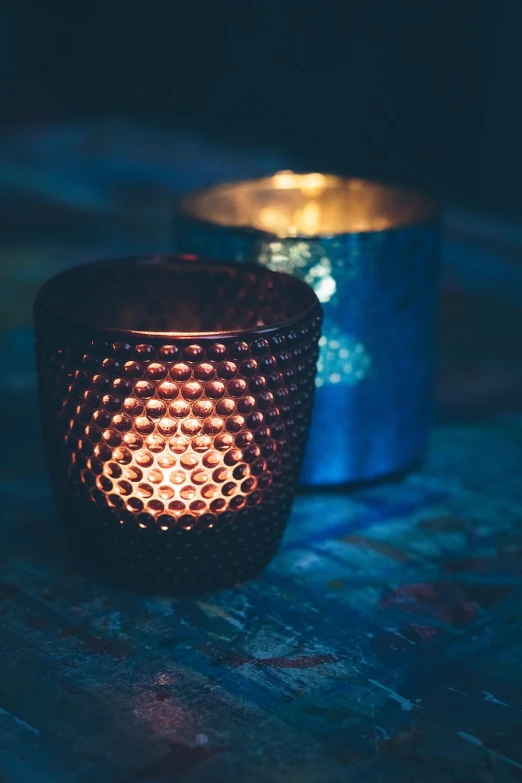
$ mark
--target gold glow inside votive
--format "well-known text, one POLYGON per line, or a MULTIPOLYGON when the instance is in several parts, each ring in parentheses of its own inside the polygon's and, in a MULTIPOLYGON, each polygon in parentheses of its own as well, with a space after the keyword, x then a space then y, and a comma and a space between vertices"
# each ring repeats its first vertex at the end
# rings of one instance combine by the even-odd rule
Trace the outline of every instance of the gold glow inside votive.
POLYGON ((318 173, 296 174, 290 171, 283 171, 269 177, 218 186, 202 193, 194 194, 185 199, 183 206, 184 211, 197 219, 229 227, 256 229, 282 238, 302 236, 307 237, 376 231, 420 223, 435 217, 436 209, 430 198, 406 187, 391 186, 364 180, 346 178, 318 173))

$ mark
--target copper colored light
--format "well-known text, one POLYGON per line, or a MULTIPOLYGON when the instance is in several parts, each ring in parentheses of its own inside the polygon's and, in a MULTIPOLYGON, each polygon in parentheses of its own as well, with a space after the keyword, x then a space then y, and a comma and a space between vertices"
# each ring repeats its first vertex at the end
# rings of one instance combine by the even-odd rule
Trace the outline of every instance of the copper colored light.
POLYGON ((115 578, 140 589, 197 592, 233 584, 252 577, 266 565, 276 551, 287 520, 303 454, 311 410, 321 317, 320 305, 312 289, 296 279, 258 267, 204 263, 191 257, 155 257, 104 261, 72 269, 48 281, 40 291, 35 306, 39 391, 44 437, 55 500, 70 546, 78 556, 115 578))

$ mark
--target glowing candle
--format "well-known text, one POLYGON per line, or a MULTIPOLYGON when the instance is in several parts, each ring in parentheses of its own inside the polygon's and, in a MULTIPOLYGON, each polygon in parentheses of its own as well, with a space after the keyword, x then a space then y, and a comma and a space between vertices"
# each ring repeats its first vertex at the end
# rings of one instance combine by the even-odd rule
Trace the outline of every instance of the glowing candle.
POLYGON ((221 185, 185 198, 177 220, 175 240, 179 249, 213 257, 249 261, 299 277, 312 285, 323 306, 325 316, 317 379, 317 398, 302 481, 306 484, 338 484, 361 481, 405 470, 422 458, 429 432, 434 356, 439 225, 438 212, 430 199, 410 189, 316 173, 298 174, 286 171, 261 179, 221 185))
POLYGON ((37 299, 35 309, 40 402, 45 442, 56 503, 70 544, 75 553, 109 574, 143 589, 198 592, 248 579, 263 568, 276 551, 286 523, 304 451, 314 389, 321 309, 313 290, 297 279, 257 267, 203 263, 192 258, 157 257, 107 261, 74 268, 46 282, 37 299))

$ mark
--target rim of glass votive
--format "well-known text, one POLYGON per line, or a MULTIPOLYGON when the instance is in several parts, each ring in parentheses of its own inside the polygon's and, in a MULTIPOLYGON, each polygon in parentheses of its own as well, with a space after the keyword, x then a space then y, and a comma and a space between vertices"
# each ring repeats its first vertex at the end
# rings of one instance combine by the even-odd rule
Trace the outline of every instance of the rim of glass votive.
MULTIPOLYGON (((213 339, 243 336, 265 335, 300 323, 316 310, 322 311, 320 303, 313 289, 306 283, 291 275, 249 263, 239 265, 232 262, 214 261, 190 254, 151 254, 98 260, 79 264, 58 273, 45 281, 39 290, 33 306, 34 316, 49 319, 56 324, 77 329, 84 332, 116 335, 178 340, 188 340, 196 338, 213 339), (156 268, 163 265, 178 267, 180 272, 203 270, 215 272, 220 270, 247 277, 250 273, 260 278, 285 279, 286 284, 293 287, 306 304, 293 316, 279 320, 269 325, 207 331, 195 329, 186 331, 180 330, 138 329, 114 326, 71 315, 52 305, 49 299, 59 293, 60 287, 72 284, 81 285, 81 279, 84 274, 92 275, 96 271, 103 273, 104 268, 121 266, 123 274, 128 265, 149 265, 156 268)), ((60 294, 67 296, 67 287, 60 294)))
POLYGON ((247 236, 255 235, 266 238, 284 240, 306 240, 332 238, 360 234, 371 234, 387 231, 393 231, 434 222, 441 218, 441 205, 430 195, 421 190, 407 186, 360 178, 345 177, 330 173, 281 171, 269 176, 221 183, 193 191, 180 201, 179 215, 199 225, 247 236), (404 216, 393 219, 388 217, 379 225, 374 217, 375 225, 368 219, 368 225, 341 228, 337 230, 299 231, 292 232, 276 231, 262 226, 255 220, 236 220, 216 219, 215 208, 223 205, 224 200, 231 195, 235 198, 257 192, 301 190, 311 201, 320 195, 321 190, 335 189, 345 192, 382 194, 389 198, 404 199, 407 203, 403 208, 404 216), (203 203, 208 199, 216 200, 213 205, 203 203))

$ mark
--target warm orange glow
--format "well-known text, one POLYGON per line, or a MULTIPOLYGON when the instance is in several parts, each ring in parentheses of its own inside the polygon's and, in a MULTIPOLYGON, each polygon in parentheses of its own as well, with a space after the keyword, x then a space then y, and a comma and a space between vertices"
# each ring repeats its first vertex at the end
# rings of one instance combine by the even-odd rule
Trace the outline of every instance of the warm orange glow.
POLYGON ((434 206, 428 198, 407 188, 388 186, 383 184, 316 173, 297 174, 291 171, 281 171, 271 177, 218 186, 186 198, 183 207, 186 213, 200 219, 226 226, 256 228, 281 238, 301 236, 308 237, 380 230, 422 221, 434 214, 434 206))

